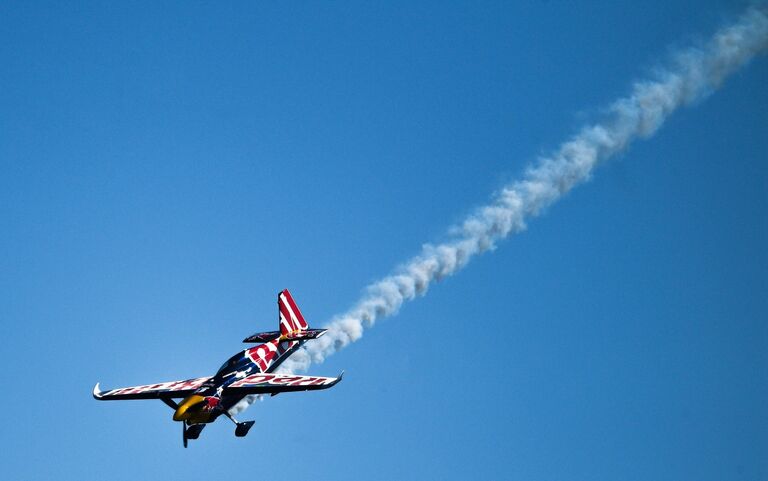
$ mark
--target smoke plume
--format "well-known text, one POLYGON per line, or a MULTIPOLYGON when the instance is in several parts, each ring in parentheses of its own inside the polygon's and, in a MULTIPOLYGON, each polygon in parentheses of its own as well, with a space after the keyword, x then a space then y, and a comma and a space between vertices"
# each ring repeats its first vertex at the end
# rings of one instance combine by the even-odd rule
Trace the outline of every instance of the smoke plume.
POLYGON ((751 58, 768 47, 768 8, 752 6, 736 22, 721 29, 703 46, 682 51, 674 57, 667 68, 658 70, 653 78, 634 82, 630 95, 613 102, 602 121, 585 126, 550 155, 539 159, 527 169, 521 178, 503 187, 487 205, 479 208, 452 231, 448 241, 438 245, 425 245, 420 254, 411 259, 390 275, 368 286, 362 298, 348 311, 333 318, 327 326, 328 332, 322 337, 309 343, 284 363, 280 370, 286 372, 305 371, 313 361, 317 363, 361 338, 362 334, 378 320, 397 313, 402 304, 426 293, 431 284, 455 273, 467 265, 474 256, 495 248, 499 241, 526 228, 527 219, 537 216, 577 185, 589 179, 594 168, 603 161, 626 149, 633 140, 650 137, 676 109, 703 98, 718 88, 727 76, 746 64, 751 58))

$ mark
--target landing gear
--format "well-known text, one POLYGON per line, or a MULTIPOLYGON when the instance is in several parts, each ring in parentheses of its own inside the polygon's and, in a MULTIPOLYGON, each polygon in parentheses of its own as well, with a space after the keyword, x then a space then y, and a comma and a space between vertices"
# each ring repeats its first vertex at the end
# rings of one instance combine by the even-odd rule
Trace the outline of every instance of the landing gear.
POLYGON ((255 421, 238 422, 232 415, 225 411, 225 415, 236 425, 235 435, 238 437, 245 437, 248 433, 251 428, 255 423, 255 421))
POLYGON ((236 427, 235 434, 238 437, 245 437, 248 433, 251 427, 254 425, 255 421, 248 421, 244 422, 238 422, 236 427))
POLYGON ((198 439, 201 433, 205 426, 204 424, 199 424, 189 425, 185 422, 182 423, 183 433, 183 444, 186 449, 187 447, 189 439, 198 439))

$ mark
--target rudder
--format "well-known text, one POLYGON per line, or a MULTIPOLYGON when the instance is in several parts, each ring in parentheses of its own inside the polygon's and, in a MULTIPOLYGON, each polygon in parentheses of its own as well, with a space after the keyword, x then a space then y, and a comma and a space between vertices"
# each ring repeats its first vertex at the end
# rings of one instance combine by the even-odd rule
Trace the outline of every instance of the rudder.
POLYGON ((302 314, 288 289, 285 289, 278 294, 279 320, 280 333, 284 336, 304 331, 308 328, 308 324, 302 314))

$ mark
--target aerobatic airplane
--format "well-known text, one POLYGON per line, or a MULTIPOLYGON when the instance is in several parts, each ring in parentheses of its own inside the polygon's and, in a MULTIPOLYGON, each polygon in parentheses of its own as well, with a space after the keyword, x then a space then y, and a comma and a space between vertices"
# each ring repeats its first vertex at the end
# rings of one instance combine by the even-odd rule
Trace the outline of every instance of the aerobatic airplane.
POLYGON ((247 395, 260 394, 276 395, 283 392, 315 390, 330 388, 341 380, 343 373, 337 378, 273 374, 276 368, 307 341, 322 336, 326 329, 310 329, 287 288, 278 294, 279 320, 280 330, 255 334, 244 339, 244 343, 261 343, 236 354, 223 364, 214 376, 115 389, 107 391, 100 391, 98 382, 94 388, 93 397, 98 400, 159 399, 174 409, 173 420, 182 422, 184 447, 187 447, 188 439, 197 439, 206 424, 214 422, 219 416, 224 415, 236 424, 235 436, 245 437, 255 421, 238 422, 228 411, 247 395), (176 398, 183 398, 181 402, 175 402, 176 398))

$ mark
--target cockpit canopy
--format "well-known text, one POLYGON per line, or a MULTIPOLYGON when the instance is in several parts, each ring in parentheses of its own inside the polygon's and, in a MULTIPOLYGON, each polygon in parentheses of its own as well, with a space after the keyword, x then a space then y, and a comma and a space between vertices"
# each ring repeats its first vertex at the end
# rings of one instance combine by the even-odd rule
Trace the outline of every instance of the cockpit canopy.
POLYGON ((218 374, 231 369, 243 360, 244 356, 242 352, 240 352, 229 359, 221 366, 217 372, 218 374))

